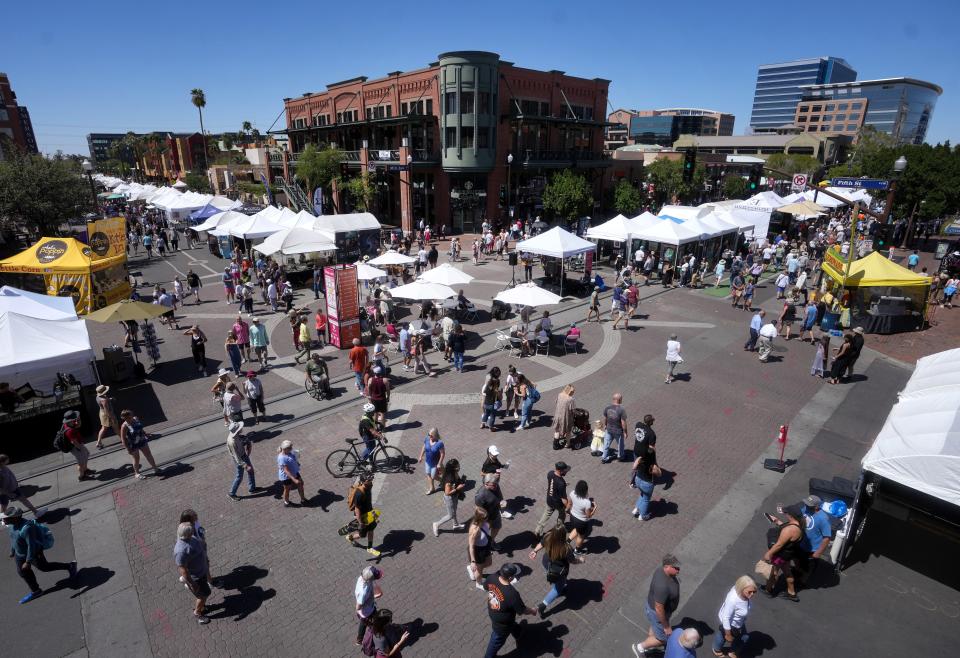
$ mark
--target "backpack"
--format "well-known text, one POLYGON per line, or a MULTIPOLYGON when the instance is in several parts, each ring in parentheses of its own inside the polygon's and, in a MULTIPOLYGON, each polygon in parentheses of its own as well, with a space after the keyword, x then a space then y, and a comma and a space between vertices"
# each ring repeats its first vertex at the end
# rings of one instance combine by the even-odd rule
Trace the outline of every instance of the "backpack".
POLYGON ((61 426, 54 438, 53 443, 53 447, 63 453, 69 453, 72 448, 71 442, 67 439, 65 426, 61 426))
POLYGON ((539 392, 536 388, 530 387, 528 390, 528 398, 534 403, 538 402, 541 398, 541 394, 539 392))
POLYGON ((362 641, 361 648, 362 653, 366 656, 372 657, 376 655, 377 651, 374 642, 372 627, 368 626, 365 631, 362 641))
POLYGON ((42 550, 48 550, 52 548, 54 544, 54 537, 48 526, 35 520, 28 521, 34 530, 34 538, 36 542, 42 550))

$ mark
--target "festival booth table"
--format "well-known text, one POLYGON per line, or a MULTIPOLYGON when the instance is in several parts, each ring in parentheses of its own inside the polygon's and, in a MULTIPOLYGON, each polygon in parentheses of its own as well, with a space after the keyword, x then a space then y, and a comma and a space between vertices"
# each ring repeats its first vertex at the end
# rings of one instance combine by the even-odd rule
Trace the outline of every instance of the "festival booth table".
POLYGON ((822 269, 827 276, 827 289, 834 292, 834 297, 839 299, 848 298, 843 306, 851 312, 846 326, 861 326, 866 333, 889 334, 923 329, 926 307, 931 279, 913 272, 889 260, 877 251, 863 258, 852 262, 847 273, 847 262, 836 248, 832 247, 825 254, 822 269))
POLYGON ((518 252, 530 253, 557 259, 555 263, 547 262, 544 267, 547 281, 558 282, 560 294, 563 294, 566 269, 565 263, 566 259, 585 253, 583 282, 589 282, 592 263, 592 256, 598 246, 594 243, 583 239, 559 227, 555 227, 534 237, 517 243, 514 249, 518 252))
POLYGON ((337 247, 337 258, 339 263, 352 263, 366 256, 373 257, 378 253, 380 246, 381 224, 373 214, 367 212, 323 215, 314 218, 313 230, 333 237, 332 241, 337 247))
POLYGON ((272 234, 260 243, 253 246, 253 250, 270 257, 284 266, 293 279, 301 280, 312 272, 315 263, 324 266, 336 263, 336 246, 332 241, 332 237, 316 231, 302 228, 284 228, 272 234))
POLYGON ((44 237, 23 252, 0 262, 0 272, 28 276, 41 276, 46 293, 51 296, 72 297, 77 313, 85 314, 129 296, 131 291, 126 269, 126 255, 122 249, 119 254, 111 255, 117 249, 111 242, 101 249, 99 242, 92 247, 72 238, 44 237))
MULTIPOLYGON (((937 537, 919 531, 925 528, 942 537, 957 537, 960 533, 960 349, 953 349, 918 359, 913 374, 890 411, 885 423, 861 463, 862 468, 855 501, 847 518, 838 553, 842 557, 848 541, 865 553, 879 553, 885 546, 869 544, 870 532, 863 533, 864 527, 880 521, 877 513, 887 515, 907 524, 911 555, 924 562, 935 562, 937 537)), ((952 569, 953 588, 960 579, 960 573, 952 569)), ((956 550, 953 543, 947 549, 956 550)))

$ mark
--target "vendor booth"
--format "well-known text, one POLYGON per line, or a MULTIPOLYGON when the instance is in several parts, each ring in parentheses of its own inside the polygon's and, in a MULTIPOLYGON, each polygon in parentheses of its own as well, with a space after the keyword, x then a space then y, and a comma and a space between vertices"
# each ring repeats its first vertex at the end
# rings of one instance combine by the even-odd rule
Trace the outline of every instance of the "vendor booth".
POLYGON ((842 324, 847 327, 861 326, 866 333, 888 334, 922 329, 925 321, 926 305, 931 279, 911 271, 889 260, 877 251, 861 259, 848 263, 844 255, 835 246, 826 252, 822 266, 826 287, 838 301, 840 308, 830 310, 839 311, 842 324))
MULTIPOLYGON (((919 359, 913 374, 894 405, 872 446, 862 460, 862 468, 856 498, 844 529, 843 542, 839 552, 842 557, 850 547, 857 553, 867 554, 892 548, 871 543, 870 526, 893 518, 910 538, 910 552, 916 563, 909 565, 921 572, 926 567, 943 567, 942 559, 954 553, 960 543, 960 376, 960 349, 953 349, 919 359)), ((960 585, 960 572, 950 568, 951 587, 960 585)))
POLYGON ((105 248, 98 242, 89 246, 73 238, 44 237, 23 252, 0 262, 0 272, 15 275, 24 275, 24 288, 45 291, 48 296, 72 297, 77 313, 84 314, 130 296, 131 291, 126 269, 126 256, 122 248, 118 254, 110 243, 105 248), (34 279, 32 286, 29 279, 34 279))
POLYGON ((547 280, 559 283, 559 294, 563 294, 564 282, 566 278, 566 259, 584 254, 584 274, 583 281, 589 282, 592 261, 592 257, 597 248, 596 244, 572 234, 559 227, 555 227, 532 238, 516 243, 516 251, 530 253, 553 258, 558 260, 546 262, 544 268, 547 280))

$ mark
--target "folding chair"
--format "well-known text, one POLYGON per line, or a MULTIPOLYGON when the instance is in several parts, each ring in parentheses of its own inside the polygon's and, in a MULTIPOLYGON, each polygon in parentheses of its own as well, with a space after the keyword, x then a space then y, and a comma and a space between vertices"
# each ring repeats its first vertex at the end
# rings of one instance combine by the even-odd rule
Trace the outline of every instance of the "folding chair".
POLYGON ((549 356, 550 346, 550 341, 549 337, 543 338, 537 337, 535 344, 535 353, 539 354, 542 348, 543 354, 549 356))
POLYGON ((468 321, 475 322, 478 320, 478 314, 476 306, 472 302, 462 311, 463 319, 468 321))
POLYGON ((523 352, 523 347, 522 340, 518 337, 514 337, 510 336, 509 338, 510 352, 510 356, 515 356, 521 359, 523 352))
POLYGON ((564 340, 564 354, 569 353, 572 349, 575 353, 579 353, 579 340, 575 337, 566 336, 564 340))
POLYGON ((496 348, 499 351, 509 351, 511 346, 510 340, 510 336, 506 333, 498 329, 496 332, 497 337, 496 348))

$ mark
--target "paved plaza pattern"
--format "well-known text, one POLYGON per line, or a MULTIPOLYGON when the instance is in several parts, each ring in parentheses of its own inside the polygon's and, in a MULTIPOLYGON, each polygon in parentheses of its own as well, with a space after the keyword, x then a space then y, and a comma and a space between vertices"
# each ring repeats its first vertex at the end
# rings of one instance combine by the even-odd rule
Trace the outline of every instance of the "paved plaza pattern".
MULTIPOLYGON (((99 584, 58 602, 54 594, 11 612, 13 620, 30 624, 39 611, 60 610, 74 629, 50 655, 184 655, 260 656, 291 652, 334 657, 359 655, 354 639, 353 587, 363 566, 374 564, 384 569, 382 606, 414 631, 404 656, 481 656, 490 632, 484 597, 466 577, 467 533, 446 527, 434 538, 430 524, 444 514, 442 495, 425 496, 422 465, 411 464, 410 472, 375 476, 374 497, 382 516, 376 532, 379 559, 347 544, 335 531, 352 518, 345 501, 349 480, 330 477, 323 465, 327 454, 355 436, 363 399, 354 390, 343 352, 324 349, 338 396, 321 403, 302 393, 302 370, 292 364, 292 347, 282 314, 265 314, 273 341, 272 370, 265 376, 268 421, 248 428, 260 492, 236 502, 226 496, 235 468, 224 447, 225 431, 206 392, 212 380, 190 372, 187 339, 159 327, 165 364, 147 377, 154 393, 119 391, 131 404, 157 397, 150 430, 159 434, 152 447, 166 470, 164 477, 133 481, 125 454, 110 449, 94 456, 91 466, 116 477, 93 486, 77 483, 69 467, 52 477, 59 455, 37 460, 20 479, 41 484, 33 502, 72 509, 53 524, 56 532, 75 544, 80 567, 102 569, 99 584), (224 580, 209 599, 211 624, 198 627, 191 614, 192 598, 178 580, 172 553, 179 513, 187 507, 197 510, 207 535, 213 576, 224 580), (309 506, 284 508, 277 496, 275 452, 281 439, 290 439, 301 452, 309 506)), ((449 458, 459 459, 470 487, 458 513, 462 522, 469 518, 487 445, 496 444, 510 464, 500 484, 516 518, 505 521, 492 568, 512 560, 524 566, 517 588, 528 605, 536 605, 549 589, 541 565, 527 557, 544 497, 547 473, 559 458, 571 465, 567 487, 585 479, 599 508, 585 564, 572 566, 569 588, 543 619, 528 618, 521 646, 509 640, 501 656, 629 655, 622 638, 642 639, 647 629, 640 600, 663 553, 680 550, 696 553, 695 538, 712 524, 730 524, 731 543, 757 510, 737 510, 737 491, 778 486, 779 475, 751 476, 773 448, 779 424, 793 424, 800 453, 856 385, 830 387, 808 373, 813 351, 807 343, 779 340, 769 364, 742 350, 751 314, 731 309, 729 301, 694 290, 642 287, 642 302, 628 330, 614 330, 610 321, 584 324, 585 300, 569 299, 551 311, 556 326, 577 322, 583 333, 583 352, 519 359, 497 350, 495 330, 512 322, 492 323, 487 314, 466 328, 471 335, 464 374, 455 372, 434 352, 427 358, 441 373, 434 379, 402 371, 395 360, 387 439, 415 460, 429 427, 439 428, 449 458), (630 515, 638 491, 629 487, 630 463, 602 464, 585 449, 553 451, 550 424, 560 388, 574 384, 576 403, 597 419, 615 391, 623 392, 629 427, 649 412, 656 418, 658 460, 665 471, 655 490, 651 521, 641 522, 630 515), (479 391, 487 369, 516 364, 541 390, 532 428, 522 432, 512 418, 498 419, 497 432, 480 429, 479 391), (675 332, 683 346, 684 361, 674 384, 664 384, 666 341, 675 332)), ((234 317, 213 278, 206 278, 204 293, 212 302, 184 308, 179 324, 201 323, 210 336, 209 355, 234 317)), ((507 263, 463 264, 459 265, 479 279, 465 290, 477 302, 491 298, 511 276, 507 263)), ((148 281, 217 262, 196 250, 169 263, 153 262, 143 268, 148 281)), ((704 579, 729 546, 717 554, 701 555, 685 576, 691 585, 704 579)), ((771 316, 779 304, 768 286, 756 298, 771 316)), ((901 365, 871 350, 863 368, 876 361, 906 373, 901 365)), ((0 575, 7 597, 22 584, 11 572, 0 575)), ((117 339, 107 329, 93 337, 104 346, 117 339)), ((313 293, 302 291, 297 303, 312 303, 313 293)), ((874 423, 881 423, 887 408, 877 408, 874 423)))

